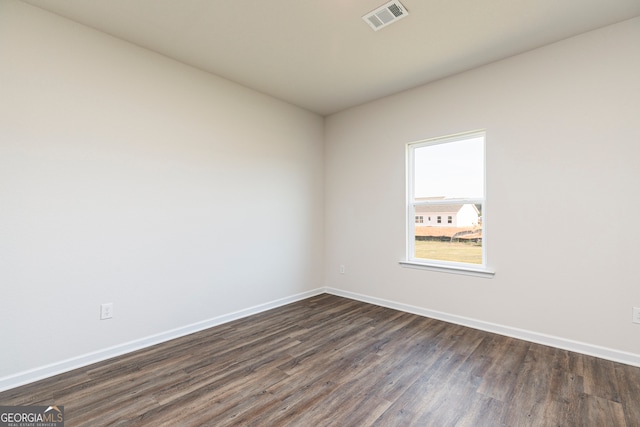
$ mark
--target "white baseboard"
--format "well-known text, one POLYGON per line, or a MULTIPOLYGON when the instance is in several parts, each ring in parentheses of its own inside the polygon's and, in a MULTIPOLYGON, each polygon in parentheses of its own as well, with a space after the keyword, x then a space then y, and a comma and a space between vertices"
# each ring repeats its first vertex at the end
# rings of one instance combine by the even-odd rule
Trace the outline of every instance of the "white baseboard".
POLYGON ((72 358, 5 377, 0 378, 0 391, 7 390, 115 357, 168 341, 271 309, 318 295, 326 293, 423 316, 536 343, 576 352, 612 361, 640 367, 640 355, 616 350, 539 333, 454 315, 347 291, 331 288, 321 288, 283 298, 189 325, 72 358))
POLYGON ((369 296, 333 288, 326 288, 326 293, 398 310, 422 316, 436 319, 489 332, 524 340, 600 358, 633 366, 640 367, 640 355, 567 339, 506 326, 441 312, 369 296))
POLYGON ((143 338, 72 358, 5 377, 0 378, 0 392, 79 368, 171 340, 252 315, 311 297, 325 293, 324 287, 283 298, 206 320, 167 331, 143 338))

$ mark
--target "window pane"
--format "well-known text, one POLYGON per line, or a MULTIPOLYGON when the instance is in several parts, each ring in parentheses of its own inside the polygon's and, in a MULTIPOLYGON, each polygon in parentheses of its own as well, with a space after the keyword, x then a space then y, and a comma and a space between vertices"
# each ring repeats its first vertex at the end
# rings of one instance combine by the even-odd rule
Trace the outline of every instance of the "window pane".
POLYGON ((415 258, 478 264, 483 264, 482 237, 482 219, 480 214, 482 210, 482 205, 458 203, 445 204, 421 205, 415 206, 416 215, 433 214, 437 220, 433 222, 428 221, 415 225, 415 258), (441 220, 443 216, 447 216, 447 222, 441 220))
POLYGON ((427 260, 484 265, 483 234, 483 208, 485 197, 484 133, 477 132, 464 135, 453 136, 409 145, 410 172, 409 181, 409 212, 417 217, 423 217, 422 222, 410 222, 408 256, 416 260, 427 260))
POLYGON ((415 148, 414 155, 414 195, 415 199, 436 197, 453 198, 484 198, 484 138, 480 136, 465 140, 424 146, 415 148))

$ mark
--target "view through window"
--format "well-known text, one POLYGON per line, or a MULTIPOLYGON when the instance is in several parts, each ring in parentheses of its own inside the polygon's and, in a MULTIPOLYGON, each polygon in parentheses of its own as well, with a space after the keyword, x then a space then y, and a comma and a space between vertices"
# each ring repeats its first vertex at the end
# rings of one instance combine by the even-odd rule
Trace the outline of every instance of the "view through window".
POLYGON ((416 262, 442 264, 471 264, 479 266, 485 266, 485 237, 483 232, 485 195, 485 167, 484 156, 485 136, 484 132, 474 132, 408 144, 408 240, 407 244, 408 260, 416 262))

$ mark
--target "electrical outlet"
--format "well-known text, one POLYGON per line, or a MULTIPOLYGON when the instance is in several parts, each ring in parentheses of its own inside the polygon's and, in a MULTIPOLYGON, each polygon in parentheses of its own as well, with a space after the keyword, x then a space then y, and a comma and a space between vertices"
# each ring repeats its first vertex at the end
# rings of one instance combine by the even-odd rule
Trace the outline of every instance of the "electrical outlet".
POLYGON ((633 323, 635 323, 640 324, 640 307, 633 307, 632 315, 632 319, 633 323))
POLYGON ((339 269, 339 273, 341 274, 345 274, 346 271, 345 266, 346 265, 340 265, 339 269))
POLYGON ((101 304, 101 314, 100 319, 102 320, 109 319, 113 317, 113 303, 103 303, 105 304, 101 304))

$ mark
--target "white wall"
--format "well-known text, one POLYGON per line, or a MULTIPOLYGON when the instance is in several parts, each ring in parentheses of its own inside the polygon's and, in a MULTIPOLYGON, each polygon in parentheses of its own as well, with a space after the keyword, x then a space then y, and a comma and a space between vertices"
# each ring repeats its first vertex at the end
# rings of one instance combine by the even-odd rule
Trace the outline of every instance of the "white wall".
POLYGON ((322 287, 322 164, 323 118, 16 1, 1 0, 0 9, 0 378, 10 376, 233 312, 322 287), (114 302, 114 320, 99 321, 99 305, 105 302, 114 302))
POLYGON ((325 242, 326 285, 342 292, 437 312, 461 319, 470 318, 481 324, 504 326, 514 331, 518 329, 634 355, 640 362, 640 325, 630 323, 632 306, 640 306, 640 223, 636 213, 640 211, 640 19, 633 19, 415 89, 327 117, 325 143, 325 242), (486 226, 489 264, 497 274, 491 279, 404 268, 397 264, 405 256, 405 143, 479 129, 486 129, 487 185, 486 226), (611 205, 617 221, 602 221, 602 206, 611 205), (340 264, 346 265, 346 275, 338 274, 340 264), (359 214, 366 205, 367 216, 359 214))

